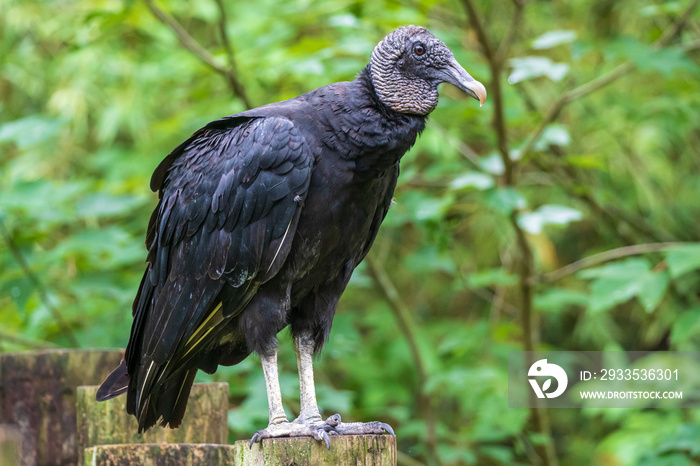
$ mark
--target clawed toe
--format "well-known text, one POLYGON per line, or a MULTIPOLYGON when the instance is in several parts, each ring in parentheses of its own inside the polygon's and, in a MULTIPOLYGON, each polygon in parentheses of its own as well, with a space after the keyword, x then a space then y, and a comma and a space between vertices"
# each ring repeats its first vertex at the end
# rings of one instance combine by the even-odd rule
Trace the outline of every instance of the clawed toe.
POLYGON ((385 423, 381 423, 381 421, 379 424, 381 428, 382 428, 388 432, 388 433, 394 437, 396 437, 396 436, 392 427, 389 425, 385 423))
POLYGON ((379 421, 367 422, 342 423, 341 418, 339 414, 334 414, 325 421, 303 421, 297 420, 291 423, 287 422, 280 424, 271 425, 264 429, 257 431, 250 440, 250 448, 256 443, 268 438, 277 437, 293 437, 310 436, 317 440, 324 441, 326 447, 330 450, 330 435, 351 435, 384 434, 385 432, 395 437, 394 429, 388 424, 379 421))

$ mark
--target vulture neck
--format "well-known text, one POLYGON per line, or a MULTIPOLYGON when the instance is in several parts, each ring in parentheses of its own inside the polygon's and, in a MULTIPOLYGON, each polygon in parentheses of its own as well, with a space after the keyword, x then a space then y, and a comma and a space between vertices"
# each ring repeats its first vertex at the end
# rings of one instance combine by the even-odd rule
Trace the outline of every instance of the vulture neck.
POLYGON ((347 151, 345 157, 355 159, 356 171, 364 171, 376 174, 396 164, 415 142, 416 138, 424 129, 427 115, 421 115, 397 112, 382 102, 373 87, 369 64, 349 86, 349 93, 344 97, 346 110, 341 118, 342 122, 336 121, 333 126, 339 125, 336 135, 355 146, 354 150, 347 151))

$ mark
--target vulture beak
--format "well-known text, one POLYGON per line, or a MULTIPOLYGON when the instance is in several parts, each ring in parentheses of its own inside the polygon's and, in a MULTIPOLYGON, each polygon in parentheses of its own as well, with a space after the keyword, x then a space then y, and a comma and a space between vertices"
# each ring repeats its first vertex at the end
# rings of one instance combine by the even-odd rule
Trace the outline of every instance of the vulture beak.
POLYGON ((479 101, 481 107, 488 96, 484 85, 472 78, 468 72, 453 58, 451 58, 447 65, 443 76, 445 81, 455 86, 479 101))

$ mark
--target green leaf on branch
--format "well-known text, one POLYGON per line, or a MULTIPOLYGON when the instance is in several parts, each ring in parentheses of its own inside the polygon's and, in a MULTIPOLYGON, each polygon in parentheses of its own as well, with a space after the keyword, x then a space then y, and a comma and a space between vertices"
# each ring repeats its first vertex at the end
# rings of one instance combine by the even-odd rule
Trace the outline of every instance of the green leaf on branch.
POLYGON ((581 212, 575 209, 563 206, 555 205, 543 205, 534 211, 521 213, 518 217, 518 224, 527 232, 533 234, 539 234, 545 225, 555 225, 564 226, 574 221, 580 220, 583 216, 581 212))
POLYGON ((593 279, 590 288, 590 299, 588 307, 589 312, 597 313, 609 310, 622 303, 636 297, 647 313, 655 310, 668 289, 670 278, 666 271, 657 272, 653 271, 651 265, 646 258, 631 258, 592 269, 584 270, 578 273, 578 278, 593 279))
POLYGON ((550 31, 541 35, 532 41, 532 48, 537 50, 548 49, 559 45, 573 42, 576 38, 577 35, 575 31, 569 30, 553 30, 555 31, 550 31))
POLYGON ((520 192, 511 187, 505 187, 491 190, 486 193, 486 203, 493 209, 505 215, 508 215, 514 211, 523 209, 527 206, 527 202, 520 192))
POLYGON ((569 64, 553 62, 551 59, 545 57, 531 56, 530 57, 510 58, 509 63, 513 68, 508 78, 509 84, 515 84, 527 80, 544 76, 553 81, 557 82, 564 78, 569 72, 569 64))
POLYGON ((571 140, 570 134, 564 126, 559 124, 551 124, 545 128, 538 140, 536 142, 534 146, 535 150, 544 150, 550 146, 567 146, 570 144, 571 140))
POLYGON ((478 190, 484 190, 493 187, 495 183, 493 177, 477 172, 468 172, 453 179, 450 183, 450 189, 457 191, 464 190, 468 188, 474 188, 478 190))
POLYGON ((675 246, 670 248, 665 251, 665 257, 668 264, 670 273, 673 278, 676 278, 690 271, 700 269, 700 243, 691 244, 675 246))
POLYGON ((587 306, 589 299, 588 294, 579 291, 563 288, 555 288, 534 296, 534 303, 535 307, 544 311, 556 313, 572 306, 587 306))
POLYGON ((517 283, 517 276, 509 273, 505 270, 501 268, 494 268, 477 272, 479 273, 470 274, 467 279, 468 286, 471 288, 482 288, 492 286, 510 286, 517 283))

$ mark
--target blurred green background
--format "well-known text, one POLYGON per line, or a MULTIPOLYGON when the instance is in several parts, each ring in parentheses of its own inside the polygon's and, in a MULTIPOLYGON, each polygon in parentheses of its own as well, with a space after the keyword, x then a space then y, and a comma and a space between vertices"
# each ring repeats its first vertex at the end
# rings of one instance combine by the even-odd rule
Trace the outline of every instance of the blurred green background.
MULTIPOLYGON (((124 347, 129 334, 132 301, 144 268, 146 224, 157 198, 147 187, 152 170, 171 149, 208 121, 266 103, 286 99, 334 81, 351 80, 366 63, 374 44, 393 28, 406 24, 423 24, 449 45, 462 65, 488 88, 489 99, 483 108, 447 85, 424 134, 403 161, 396 199, 367 261, 357 270, 339 306, 329 343, 316 364, 319 404, 325 416, 339 411, 345 420, 384 420, 397 429, 400 464, 690 465, 700 463, 700 411, 685 409, 567 409, 532 412, 507 407, 507 353, 528 348, 556 350, 696 350, 700 348, 700 10, 696 1, 614 0, 541 1, 493 0, 406 1, 361 0, 235 1, 0 0, 0 352, 57 347, 124 347)), ((231 383, 230 439, 246 438, 267 424, 267 401, 257 357, 207 378, 231 383)), ((286 330, 280 336, 281 382, 289 416, 299 412, 298 385, 293 351, 286 330)))

